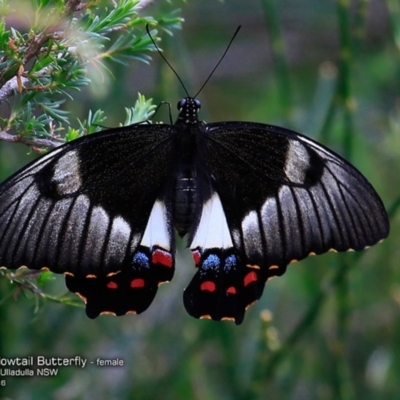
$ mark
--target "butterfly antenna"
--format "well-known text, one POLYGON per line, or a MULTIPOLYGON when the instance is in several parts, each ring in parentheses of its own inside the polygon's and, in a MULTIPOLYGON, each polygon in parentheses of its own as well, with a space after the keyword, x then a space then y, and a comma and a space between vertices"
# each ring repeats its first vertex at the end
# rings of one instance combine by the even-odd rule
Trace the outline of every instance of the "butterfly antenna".
POLYGON ((162 53, 160 49, 153 38, 150 32, 148 23, 147 25, 146 23, 146 30, 150 38, 156 49, 159 54, 169 67, 175 75, 183 88, 188 98, 190 96, 182 80, 178 74, 166 58, 162 53))
POLYGON ((236 30, 231 39, 226 49, 220 59, 211 72, 199 90, 195 95, 194 98, 196 98, 203 89, 208 82, 215 71, 221 63, 222 62, 230 47, 236 36, 241 28, 241 25, 239 25, 236 30))

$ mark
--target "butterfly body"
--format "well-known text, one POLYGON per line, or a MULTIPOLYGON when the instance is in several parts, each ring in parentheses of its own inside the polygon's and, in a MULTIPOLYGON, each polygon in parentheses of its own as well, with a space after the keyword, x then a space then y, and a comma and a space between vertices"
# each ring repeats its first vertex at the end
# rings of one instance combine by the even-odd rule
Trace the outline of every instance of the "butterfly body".
POLYGON ((179 116, 174 125, 139 124, 110 130, 87 136, 62 146, 34 161, 0 185, 0 266, 15 268, 23 266, 66 274, 67 288, 85 298, 87 315, 93 319, 102 313, 122 314, 143 312, 151 304, 160 283, 171 280, 174 273, 174 229, 187 240, 197 271, 184 293, 184 305, 193 317, 234 320, 238 324, 242 322, 247 307, 261 297, 265 283, 270 277, 282 275, 290 262, 331 250, 360 250, 377 242, 387 236, 389 229, 388 219, 381 200, 372 187, 358 171, 339 156, 304 136, 279 127, 251 122, 234 122, 204 123, 197 118, 201 103, 189 97, 178 102, 179 116))
MULTIPOLYGON (((185 99, 178 103, 179 110, 188 109, 183 113, 181 112, 175 125, 177 133, 175 138, 176 142, 176 150, 175 152, 177 156, 176 169, 173 176, 176 176, 172 195, 170 197, 173 201, 174 226, 181 237, 185 236, 193 225, 197 223, 196 219, 201 210, 201 202, 199 190, 199 186, 202 175, 197 166, 201 164, 198 162, 199 146, 199 134, 202 130, 204 124, 198 120, 197 114, 199 103, 191 99, 185 99)), ((205 194, 204 186, 201 194, 205 194)))

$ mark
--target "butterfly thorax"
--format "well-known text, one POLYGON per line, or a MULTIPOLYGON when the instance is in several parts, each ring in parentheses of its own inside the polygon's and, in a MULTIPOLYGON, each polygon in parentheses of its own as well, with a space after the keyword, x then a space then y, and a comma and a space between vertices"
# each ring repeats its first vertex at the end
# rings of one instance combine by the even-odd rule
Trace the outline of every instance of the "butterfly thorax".
POLYGON ((178 103, 179 115, 175 125, 178 129, 177 141, 176 143, 177 149, 176 153, 179 157, 175 176, 173 212, 174 216, 175 226, 180 236, 184 236, 189 230, 198 215, 200 207, 200 200, 198 192, 198 173, 196 167, 196 154, 198 154, 197 146, 199 129, 202 124, 198 119, 197 113, 200 108, 200 102, 192 98, 185 98, 178 103))

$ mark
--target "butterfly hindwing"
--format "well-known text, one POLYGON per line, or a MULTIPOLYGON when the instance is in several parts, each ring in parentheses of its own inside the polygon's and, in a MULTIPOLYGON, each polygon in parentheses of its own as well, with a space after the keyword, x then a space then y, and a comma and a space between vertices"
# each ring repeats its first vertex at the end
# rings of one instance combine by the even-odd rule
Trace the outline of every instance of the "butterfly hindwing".
POLYGON ((260 298, 263 292, 265 283, 269 277, 268 270, 262 270, 259 268, 253 268, 243 263, 235 253, 234 249, 223 250, 215 248, 205 250, 199 249, 194 250, 194 257, 198 260, 196 266, 198 269, 194 277, 184 292, 184 301, 185 307, 189 314, 197 318, 209 318, 215 320, 233 320, 238 324, 242 323, 246 309, 250 305, 260 298))
POLYGON ((272 275, 267 268, 262 269, 257 265, 252 265, 240 256, 234 246, 224 211, 218 195, 215 191, 203 206, 202 213, 198 226, 190 245, 197 270, 196 274, 184 292, 184 304, 190 315, 199 318, 210 318, 215 320, 228 319, 234 320, 238 325, 242 322, 246 308, 261 297, 266 280, 272 275))
POLYGON ((140 244, 125 262, 121 271, 96 278, 90 277, 84 277, 66 276, 66 283, 69 290, 78 294, 86 301, 86 313, 91 318, 95 318, 101 313, 109 313, 117 315, 123 315, 128 313, 139 314, 147 309, 155 297, 159 284, 171 280, 174 273, 174 260, 171 233, 171 228, 168 217, 168 213, 163 202, 157 199, 153 207, 146 228, 140 244))
POLYGON ((87 314, 93 318, 101 312, 111 312, 119 315, 128 312, 140 312, 147 308, 155 296, 158 284, 172 278, 174 269, 173 245, 169 203, 163 199, 173 163, 171 138, 174 128, 169 126, 134 125, 126 128, 119 128, 83 138, 58 148, 30 164, 5 182, 0 189, 0 266, 15 268, 26 266, 33 269, 45 268, 58 273, 65 273, 67 284, 70 290, 78 293, 87 300, 87 314))

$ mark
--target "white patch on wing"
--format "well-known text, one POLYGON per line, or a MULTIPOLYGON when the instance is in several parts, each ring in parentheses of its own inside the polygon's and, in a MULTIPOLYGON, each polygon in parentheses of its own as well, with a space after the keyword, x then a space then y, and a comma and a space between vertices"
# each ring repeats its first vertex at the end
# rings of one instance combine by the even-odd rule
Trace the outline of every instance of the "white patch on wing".
POLYGON ((242 242, 241 241, 241 234, 239 230, 235 229, 234 228, 231 232, 231 235, 234 242, 236 246, 236 247, 240 248, 242 242))
POLYGON ((130 235, 131 230, 129 224, 121 217, 119 216, 114 218, 110 235, 110 240, 113 241, 128 240, 130 235))
POLYGON ((54 174, 52 180, 57 186, 57 190, 58 194, 63 195, 70 194, 75 192, 79 190, 82 184, 80 177, 79 165, 80 161, 76 151, 69 151, 59 159, 56 163, 54 167, 54 174))
POLYGON ((119 216, 113 219, 107 245, 107 249, 105 254, 105 258, 106 264, 118 263, 122 263, 124 259, 125 255, 129 242, 131 231, 129 224, 121 217, 119 216))
POLYGON ((256 230, 259 231, 259 226, 257 212, 253 210, 248 213, 245 217, 242 222, 242 229, 245 235, 251 235, 251 231, 252 232, 256 230))
MULTIPOLYGON (((64 249, 68 249, 69 253, 68 259, 74 259, 78 260, 78 256, 80 247, 80 239, 82 236, 85 226, 87 214, 89 213, 90 201, 88 197, 84 195, 79 195, 76 199, 72 208, 68 219, 66 222, 66 233, 64 237, 64 249)), ((46 244, 46 241, 42 242, 46 244)), ((46 230, 48 229, 46 226, 46 230)))
POLYGON ((261 216, 264 233, 264 236, 266 241, 267 251, 273 254, 282 254, 282 247, 281 236, 282 234, 279 221, 279 213, 276 200, 275 198, 268 198, 261 208, 261 216))
POLYGON ((97 246, 99 242, 103 242, 107 233, 109 224, 109 217, 105 210, 101 207, 97 206, 92 209, 92 211, 88 228, 87 237, 87 242, 90 246, 90 243, 97 246))
POLYGON ((301 225, 300 221, 301 219, 301 215, 298 215, 296 204, 294 197, 294 190, 286 186, 282 186, 279 190, 279 199, 281 206, 282 219, 283 223, 283 227, 285 239, 287 243, 287 247, 295 249, 294 244, 301 240, 301 231, 300 233, 301 225))
POLYGON ((217 193, 214 193, 210 199, 204 204, 200 221, 192 242, 190 248, 194 250, 199 247, 203 249, 212 248, 224 248, 224 249, 233 247, 232 239, 230 233, 223 208, 219 197, 217 193))
POLYGON ((244 245, 247 256, 250 257, 256 253, 257 255, 262 256, 262 241, 259 222, 258 216, 257 212, 253 210, 246 215, 242 222, 242 229, 244 237, 244 245))
POLYGON ((159 246, 166 250, 170 250, 171 246, 171 241, 167 219, 167 212, 164 203, 160 201, 156 201, 152 209, 144 234, 141 243, 141 245, 151 248, 155 245, 159 246))
POLYGON ((102 207, 97 206, 92 209, 88 226, 84 250, 82 258, 85 263, 89 264, 96 265, 100 264, 101 260, 102 251, 107 235, 110 219, 107 213, 102 207))
POLYGON ((309 165, 309 155, 306 148, 300 141, 294 140, 290 140, 289 143, 288 153, 286 155, 285 169, 285 173, 289 180, 296 183, 303 183, 305 178, 306 172, 309 165))

